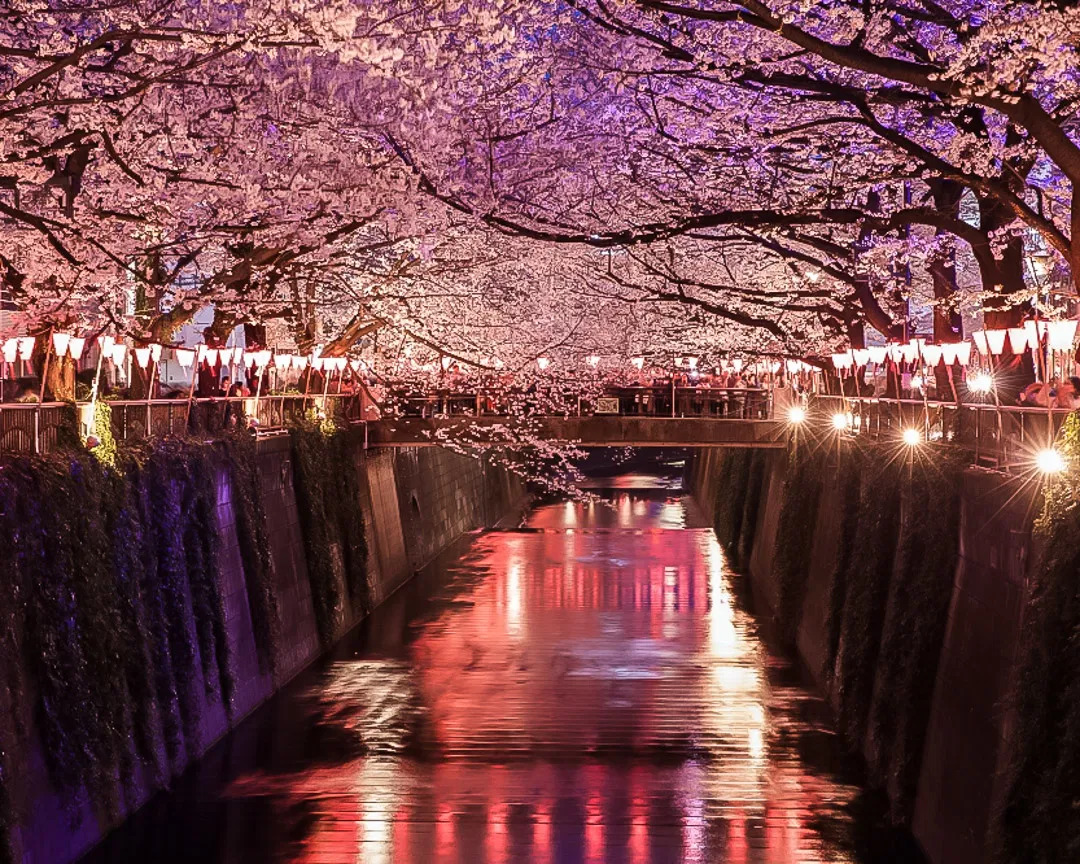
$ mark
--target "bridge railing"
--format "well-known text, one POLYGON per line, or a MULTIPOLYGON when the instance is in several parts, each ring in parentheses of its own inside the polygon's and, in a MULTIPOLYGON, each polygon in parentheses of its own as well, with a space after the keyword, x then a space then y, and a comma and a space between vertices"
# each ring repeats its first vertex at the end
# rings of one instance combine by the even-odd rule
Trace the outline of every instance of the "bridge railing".
MULTIPOLYGON (((109 400, 112 436, 118 440, 129 441, 186 433, 214 435, 244 424, 253 417, 258 435, 279 434, 292 422, 302 417, 308 409, 325 405, 327 412, 354 422, 363 419, 360 399, 354 395, 305 396, 288 394, 256 397, 223 397, 187 399, 109 400)), ((0 403, 0 452, 47 453, 57 448, 61 428, 73 424, 72 403, 0 403)), ((75 403, 74 408, 79 414, 87 411, 90 403, 75 403)))
MULTIPOLYGON (((548 409, 543 401, 526 393, 510 394, 515 401, 533 402, 537 415, 564 416, 567 412, 572 416, 612 415, 658 417, 706 417, 736 419, 769 419, 772 415, 772 391, 763 388, 691 387, 650 386, 610 388, 601 396, 593 398, 564 395, 560 403, 564 410, 548 409)), ((474 416, 503 417, 510 414, 506 394, 499 392, 458 393, 448 392, 418 395, 391 393, 385 413, 390 416, 409 417, 474 416)))
POLYGON ((925 440, 954 443, 974 452, 976 463, 996 467, 1007 467, 1029 461, 1034 452, 1052 444, 1070 411, 1066 409, 1054 409, 984 404, 958 404, 947 402, 876 398, 819 396, 813 400, 820 413, 848 415, 847 434, 899 438, 906 429, 917 429, 925 440))

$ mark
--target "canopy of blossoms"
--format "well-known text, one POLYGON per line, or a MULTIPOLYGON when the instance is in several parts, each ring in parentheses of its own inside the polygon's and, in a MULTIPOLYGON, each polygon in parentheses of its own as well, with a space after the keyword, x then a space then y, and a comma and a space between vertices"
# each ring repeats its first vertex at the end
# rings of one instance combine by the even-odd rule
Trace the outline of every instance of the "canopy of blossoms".
POLYGON ((359 358, 389 378, 441 373, 445 357, 464 369, 533 372, 541 356, 567 369, 599 356, 611 374, 625 374, 633 357, 797 357, 825 363, 838 350, 918 337, 946 345, 963 340, 966 329, 1004 330, 1029 317, 1072 318, 1080 250, 1080 145, 1077 140, 1080 13, 1069 4, 1016 2, 700 0, 191 0, 90 2, 11 0, 0 13, 0 340, 68 331, 79 339, 105 334, 135 346, 180 346, 185 325, 212 308, 208 345, 242 323, 267 324, 271 349, 359 358))

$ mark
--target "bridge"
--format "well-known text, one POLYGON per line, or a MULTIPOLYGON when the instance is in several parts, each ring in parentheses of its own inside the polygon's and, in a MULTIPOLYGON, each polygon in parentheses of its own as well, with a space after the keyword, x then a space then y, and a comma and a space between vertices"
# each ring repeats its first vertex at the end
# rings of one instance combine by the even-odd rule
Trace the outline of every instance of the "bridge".
POLYGON ((368 447, 436 446, 449 439, 475 446, 492 446, 519 441, 524 437, 547 441, 568 441, 587 448, 610 447, 729 447, 779 449, 787 447, 788 429, 787 423, 772 420, 715 418, 706 416, 682 417, 584 415, 567 417, 535 417, 525 421, 493 416, 468 417, 396 418, 368 422, 368 447))

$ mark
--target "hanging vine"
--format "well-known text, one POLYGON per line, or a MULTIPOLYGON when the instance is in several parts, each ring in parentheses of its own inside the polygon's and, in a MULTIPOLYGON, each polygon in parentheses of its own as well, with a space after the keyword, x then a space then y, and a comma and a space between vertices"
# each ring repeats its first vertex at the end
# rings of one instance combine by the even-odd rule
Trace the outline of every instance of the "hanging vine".
POLYGON ((824 467, 823 451, 805 441, 802 446, 790 449, 782 496, 782 500, 777 531, 773 575, 778 594, 776 613, 781 637, 786 645, 794 645, 809 571, 811 547, 815 528, 824 467))
POLYGON ((994 843, 999 861, 1072 861, 1080 859, 1080 823, 1077 819, 1077 803, 1080 799, 1080 579, 1080 417, 1073 413, 1066 420, 1057 444, 1068 470, 1047 482, 1042 513, 1036 525, 1038 555, 1031 570, 1030 597, 1020 640, 1021 649, 1013 698, 1016 722, 1010 737, 1010 752, 1006 769, 1004 802, 994 824, 994 843))

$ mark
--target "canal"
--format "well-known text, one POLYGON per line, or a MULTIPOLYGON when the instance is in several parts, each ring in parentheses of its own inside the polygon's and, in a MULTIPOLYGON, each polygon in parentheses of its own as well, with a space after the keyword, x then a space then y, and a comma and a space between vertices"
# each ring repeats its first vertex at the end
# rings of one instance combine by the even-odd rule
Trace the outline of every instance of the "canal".
POLYGON ((308 862, 426 862, 570 864, 574 862, 905 862, 918 860, 906 835, 884 827, 831 727, 829 713, 791 662, 771 650, 749 610, 739 575, 729 572, 714 536, 674 478, 626 473, 600 482, 602 501, 553 503, 533 509, 519 528, 476 535, 449 551, 378 609, 330 658, 298 679, 88 857, 87 862, 308 862))

